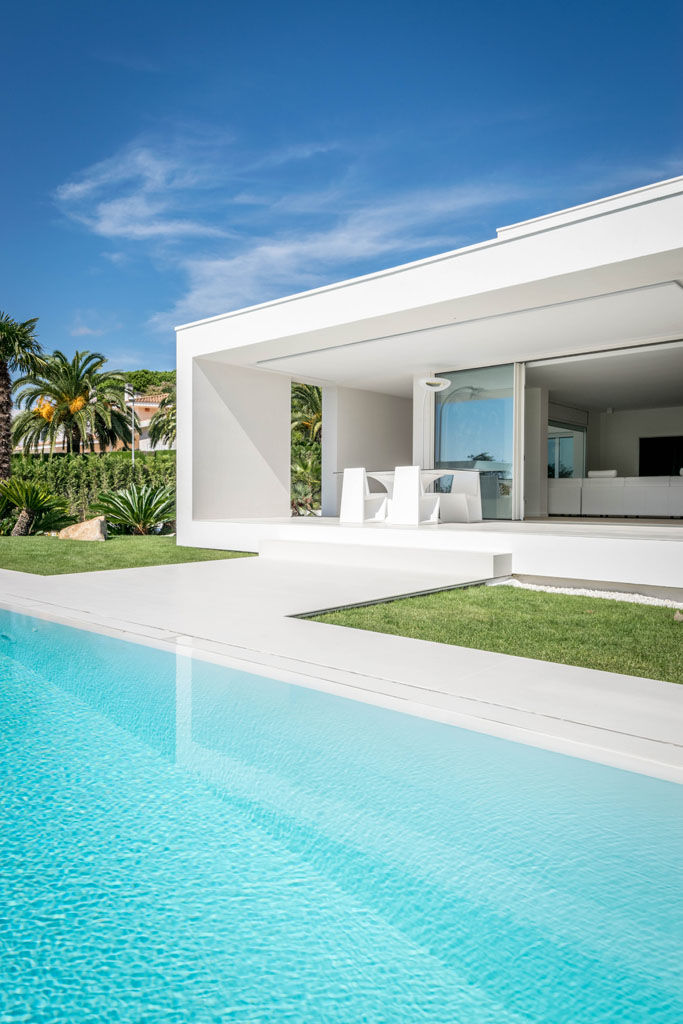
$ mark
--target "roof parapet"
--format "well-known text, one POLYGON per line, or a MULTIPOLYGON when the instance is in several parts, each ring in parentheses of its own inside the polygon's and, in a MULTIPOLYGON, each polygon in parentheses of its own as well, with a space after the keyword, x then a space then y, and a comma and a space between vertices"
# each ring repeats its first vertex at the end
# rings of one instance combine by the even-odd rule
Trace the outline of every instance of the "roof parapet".
POLYGON ((497 237, 502 241, 551 229, 620 210, 660 200, 683 192, 683 175, 663 181, 654 183, 611 196, 603 198, 530 219, 497 229, 497 237))

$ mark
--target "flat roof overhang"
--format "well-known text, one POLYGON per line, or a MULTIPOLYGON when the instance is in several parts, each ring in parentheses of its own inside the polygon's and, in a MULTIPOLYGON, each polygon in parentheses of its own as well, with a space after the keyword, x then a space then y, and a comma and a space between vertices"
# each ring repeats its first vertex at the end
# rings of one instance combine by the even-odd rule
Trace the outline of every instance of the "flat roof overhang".
POLYGON ((339 384, 396 394, 410 394, 414 374, 535 359, 683 338, 683 182, 682 178, 621 196, 615 209, 613 199, 557 215, 502 230, 498 239, 419 262, 178 328, 178 358, 196 357, 277 372, 301 380, 339 384))

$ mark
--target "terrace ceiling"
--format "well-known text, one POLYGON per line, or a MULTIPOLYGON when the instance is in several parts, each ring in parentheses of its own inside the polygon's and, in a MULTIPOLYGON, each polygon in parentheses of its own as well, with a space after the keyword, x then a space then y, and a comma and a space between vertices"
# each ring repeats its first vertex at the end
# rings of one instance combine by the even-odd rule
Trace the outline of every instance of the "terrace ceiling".
POLYGON ((407 396, 412 394, 412 377, 427 372, 444 372, 462 367, 539 359, 565 354, 609 349, 683 337, 683 286, 672 281, 646 287, 466 320, 424 330, 330 345, 326 347, 258 359, 252 364, 299 379, 330 383, 407 396))

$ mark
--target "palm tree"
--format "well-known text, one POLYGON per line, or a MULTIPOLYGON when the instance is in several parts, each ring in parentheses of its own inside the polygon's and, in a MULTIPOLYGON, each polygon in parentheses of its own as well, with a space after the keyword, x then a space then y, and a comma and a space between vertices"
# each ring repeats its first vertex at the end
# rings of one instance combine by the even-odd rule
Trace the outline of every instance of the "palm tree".
POLYGON ((97 441, 101 450, 121 440, 127 448, 130 435, 130 427, 126 403, 126 381, 119 372, 104 370, 106 359, 101 353, 77 351, 70 361, 60 350, 43 360, 42 366, 27 373, 16 381, 13 387, 17 403, 24 411, 15 418, 13 432, 14 443, 23 445, 25 451, 38 448, 42 444, 49 444, 52 452, 58 440, 62 439, 69 453, 80 453, 86 446, 93 450, 97 441))
POLYGON ((152 417, 149 428, 149 436, 152 447, 156 448, 159 443, 164 443, 171 447, 175 446, 176 436, 176 390, 174 386, 163 398, 156 413, 152 417))
POLYGON ((38 520, 42 520, 40 528, 61 528, 67 520, 67 509, 63 502, 34 481, 14 478, 0 482, 0 501, 3 507, 3 512, 13 509, 18 512, 18 517, 10 535, 15 537, 29 535, 38 520))
POLYGON ((321 489, 321 466, 319 450, 308 450, 302 446, 297 446, 292 453, 291 476, 291 507, 293 516, 312 515, 316 509, 320 507, 321 489))
POLYGON ((301 430, 312 440, 320 440, 322 428, 322 392, 320 387, 314 385, 299 383, 293 383, 292 388, 292 430, 301 430))
POLYGON ((11 374, 17 371, 24 374, 37 369, 41 360, 41 347, 36 338, 35 331, 38 320, 35 318, 19 323, 0 311, 0 480, 9 478, 11 471, 12 437, 12 397, 11 374))

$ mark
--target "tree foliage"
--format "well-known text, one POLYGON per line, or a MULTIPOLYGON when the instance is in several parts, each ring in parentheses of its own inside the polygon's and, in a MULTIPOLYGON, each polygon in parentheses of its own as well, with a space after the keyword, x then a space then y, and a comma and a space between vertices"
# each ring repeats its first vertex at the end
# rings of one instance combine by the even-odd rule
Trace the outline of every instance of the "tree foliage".
POLYGON ((48 445, 52 452, 61 441, 70 453, 79 453, 87 447, 93 450, 97 441, 101 448, 121 442, 127 444, 130 437, 130 427, 126 402, 125 381, 118 371, 105 370, 106 356, 95 352, 76 352, 71 360, 58 350, 42 360, 41 364, 18 378, 13 387, 16 403, 23 410, 15 419, 12 432, 14 445, 22 445, 25 451, 38 450, 41 445, 48 445))
POLYGON ((292 383, 292 428, 293 434, 312 440, 320 441, 322 434, 322 392, 320 387, 314 385, 299 383, 292 383))
POLYGON ((129 371, 124 371, 120 374, 138 395, 158 393, 165 393, 176 386, 176 370, 161 371, 145 369, 138 369, 129 371))
POLYGON ((0 312, 0 480, 9 477, 11 470, 12 432, 12 400, 11 375, 17 372, 24 373, 34 371, 40 366, 42 358, 42 349, 36 337, 37 317, 20 323, 4 313, 0 312))
POLYGON ((153 448, 162 443, 174 447, 176 440, 176 391, 175 386, 163 398, 156 413, 152 417, 149 427, 149 438, 153 448))
POLYGON ((322 393, 320 388, 311 384, 292 383, 291 445, 291 507, 293 515, 313 515, 321 508, 321 452, 322 430, 322 393))
POLYGON ((36 482, 14 478, 0 482, 0 518, 5 522, 12 522, 11 536, 25 536, 31 533, 61 528, 69 521, 66 506, 62 501, 36 482))

